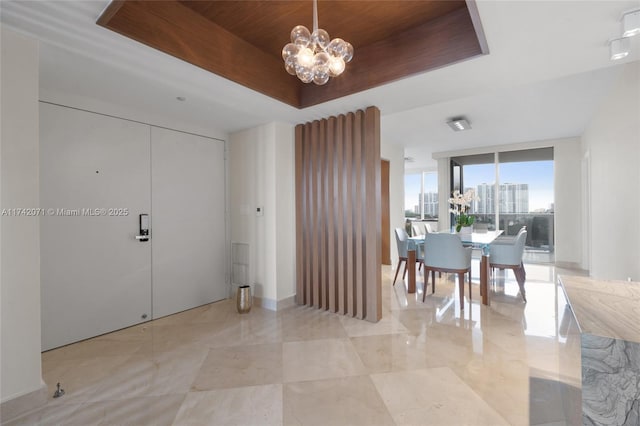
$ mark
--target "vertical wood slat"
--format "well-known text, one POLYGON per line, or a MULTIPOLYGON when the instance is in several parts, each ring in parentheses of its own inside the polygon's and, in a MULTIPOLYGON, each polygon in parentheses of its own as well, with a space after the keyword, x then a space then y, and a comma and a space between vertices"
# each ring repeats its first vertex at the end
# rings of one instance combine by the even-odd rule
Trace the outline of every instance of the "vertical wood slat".
POLYGON ((317 121, 296 127, 296 222, 298 257, 297 261, 296 289, 304 294, 296 297, 298 303, 375 322, 381 318, 380 227, 381 214, 380 193, 380 173, 379 110, 373 106, 366 110, 317 121))
POLYGON ((311 174, 311 183, 312 187, 311 196, 312 218, 312 282, 311 303, 314 307, 319 308, 319 270, 320 266, 319 261, 320 250, 319 245, 319 213, 317 208, 318 198, 318 186, 317 184, 319 171, 318 156, 318 151, 319 121, 314 121, 311 125, 312 129, 311 134, 311 144, 312 148, 311 155, 311 161, 312 165, 311 174))
POLYGON ((336 138, 336 167, 337 175, 335 181, 335 186, 337 190, 336 206, 337 216, 336 226, 337 228, 337 260, 338 264, 337 277, 338 311, 341 315, 346 313, 346 295, 345 291, 346 285, 345 277, 346 271, 345 248, 345 226, 344 199, 345 195, 344 178, 344 159, 343 136, 344 116, 340 115, 337 119, 335 132, 336 138))
POLYGON ((346 261, 345 288, 346 295, 345 298, 346 303, 345 314, 352 316, 356 315, 353 308, 354 301, 353 296, 353 289, 355 272, 354 257, 354 239, 353 216, 353 191, 354 169, 352 160, 353 156, 352 131, 354 113, 348 113, 345 117, 343 132, 344 137, 343 142, 343 146, 345 154, 344 162, 345 194, 343 206, 345 210, 345 257, 346 261))
POLYGON ((312 217, 312 205, 311 200, 312 188, 311 171, 312 173, 311 158, 311 146, 307 141, 311 141, 311 123, 305 124, 305 138, 304 147, 305 165, 305 180, 304 184, 305 190, 306 212, 305 216, 306 220, 304 232, 306 236, 306 247, 304 255, 306 268, 305 271, 305 304, 309 305, 311 302, 311 286, 313 281, 312 272, 312 232, 313 228, 312 217))
POLYGON ((362 303, 364 279, 363 269, 364 261, 363 232, 363 200, 364 196, 363 179, 364 172, 362 166, 364 154, 362 143, 362 111, 357 111, 354 118, 352 143, 354 154, 353 160, 355 169, 354 178, 354 187, 353 202, 355 206, 354 213, 354 248, 355 266, 354 289, 354 314, 359 319, 363 319, 363 303, 362 303))
POLYGON ((380 111, 374 107, 368 107, 364 115, 364 132, 363 139, 366 145, 364 149, 366 174, 365 172, 366 218, 367 254, 365 264, 365 287, 366 295, 363 301, 365 305, 365 319, 374 322, 379 320, 382 316, 381 285, 381 271, 380 266, 382 262, 381 243, 381 219, 382 215, 381 208, 382 195, 380 149, 380 111))
POLYGON ((336 234, 335 217, 335 202, 334 198, 335 180, 335 161, 334 157, 335 137, 335 117, 332 117, 327 120, 327 150, 326 197, 325 197, 327 221, 327 271, 328 301, 327 308, 332 312, 337 312, 336 291, 336 255, 335 238, 336 234))
POLYGON ((295 191, 296 219, 296 251, 298 254, 296 258, 296 303, 300 304, 304 304, 305 299, 304 294, 304 262, 305 226, 304 207, 305 203, 304 198, 304 166, 303 162, 304 157, 303 148, 304 150, 303 137, 303 125, 297 125, 295 128, 295 180, 296 184, 295 191))
POLYGON ((321 120, 319 123, 319 135, 318 140, 319 146, 318 165, 319 163, 318 174, 318 204, 317 209, 319 213, 320 245, 320 252, 319 259, 320 263, 319 288, 319 295, 318 306, 324 310, 328 309, 327 302, 328 302, 327 293, 327 278, 328 274, 327 265, 327 233, 326 224, 327 220, 326 185, 327 170, 326 157, 327 146, 326 133, 326 124, 327 120, 321 120))

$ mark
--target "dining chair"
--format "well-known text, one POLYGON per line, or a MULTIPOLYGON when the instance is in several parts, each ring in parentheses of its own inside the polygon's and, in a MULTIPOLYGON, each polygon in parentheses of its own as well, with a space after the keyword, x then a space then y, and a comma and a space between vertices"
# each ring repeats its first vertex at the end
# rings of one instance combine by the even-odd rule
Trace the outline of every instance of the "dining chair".
POLYGON ((492 243, 493 244, 514 244, 516 240, 519 235, 527 230, 526 226, 522 226, 516 235, 502 235, 496 238, 492 243))
POLYGON ((424 230, 420 228, 422 228, 421 223, 413 223, 412 226, 412 232, 413 236, 425 235, 424 234, 424 230))
POLYGON ((506 242, 492 243, 490 246, 490 267, 493 275, 495 268, 502 270, 507 269, 512 269, 518 283, 523 300, 526 302, 525 282, 526 278, 526 272, 523 263, 524 248, 527 236, 526 228, 523 227, 518 233, 512 243, 506 242))
POLYGON ((471 257, 472 251, 471 247, 464 247, 459 236, 455 234, 441 233, 430 233, 425 236, 424 261, 425 285, 423 293, 423 303, 426 295, 426 289, 428 282, 428 273, 431 272, 432 288, 432 295, 435 291, 435 272, 458 273, 460 304, 460 308, 464 310, 464 286, 465 274, 469 272, 469 298, 471 301, 471 257))
MULTIPOLYGON (((406 276, 408 255, 407 253, 409 249, 409 237, 406 231, 402 228, 396 228, 395 231, 398 255, 399 258, 393 282, 394 287, 402 263, 404 262, 403 280, 406 276)), ((416 263, 419 263, 419 268, 421 268, 423 263, 424 255, 420 244, 416 248, 416 263)))

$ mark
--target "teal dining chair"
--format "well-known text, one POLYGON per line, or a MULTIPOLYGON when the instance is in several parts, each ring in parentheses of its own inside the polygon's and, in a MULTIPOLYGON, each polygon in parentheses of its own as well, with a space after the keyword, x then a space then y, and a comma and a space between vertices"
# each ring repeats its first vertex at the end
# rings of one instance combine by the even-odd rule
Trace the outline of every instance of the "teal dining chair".
MULTIPOLYGON (((395 285, 400 268, 402 263, 404 262, 403 280, 406 276, 407 268, 408 253, 407 253, 410 248, 410 242, 409 237, 406 231, 402 228, 396 228, 395 233, 398 255, 398 262, 393 282, 393 287, 395 285)), ((417 245, 415 248, 416 252, 416 261, 419 265, 419 270, 422 266, 424 256, 421 249, 421 245, 417 245)))
POLYGON ((460 304, 460 309, 464 309, 464 282, 466 273, 469 273, 469 298, 471 301, 471 261, 472 247, 464 247, 459 236, 455 234, 441 233, 430 233, 425 236, 424 259, 425 284, 423 294, 423 303, 425 299, 428 280, 428 273, 431 272, 432 286, 432 295, 435 291, 435 272, 458 273, 460 304))
POLYGON ((518 283, 523 300, 527 302, 525 288, 526 273, 523 262, 524 249, 527 236, 526 228, 523 227, 516 236, 513 242, 505 241, 490 244, 490 267, 493 275, 494 270, 497 268, 501 270, 508 269, 512 269, 518 283))

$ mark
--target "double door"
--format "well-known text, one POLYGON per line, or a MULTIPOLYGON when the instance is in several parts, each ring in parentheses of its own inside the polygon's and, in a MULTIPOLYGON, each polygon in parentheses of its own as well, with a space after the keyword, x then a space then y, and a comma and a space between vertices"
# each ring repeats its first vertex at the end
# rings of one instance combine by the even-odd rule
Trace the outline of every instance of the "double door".
POLYGON ((228 297, 228 289, 225 279, 225 182, 224 142, 83 111, 42 103, 40 111, 40 169, 42 320, 43 351, 228 297))

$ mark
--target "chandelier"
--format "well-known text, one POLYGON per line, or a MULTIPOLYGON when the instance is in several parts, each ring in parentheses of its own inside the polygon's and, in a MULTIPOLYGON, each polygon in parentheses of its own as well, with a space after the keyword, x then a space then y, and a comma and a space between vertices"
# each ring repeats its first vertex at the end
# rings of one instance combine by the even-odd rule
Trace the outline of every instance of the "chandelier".
POLYGON ((318 28, 317 7, 317 0, 313 0, 313 30, 312 34, 304 25, 297 25, 291 32, 291 42, 284 46, 282 53, 286 71, 292 75, 296 75, 302 82, 307 83, 313 82, 317 85, 324 85, 331 78, 339 75, 345 70, 345 64, 353 58, 353 45, 339 38, 331 40, 327 31, 318 28))

